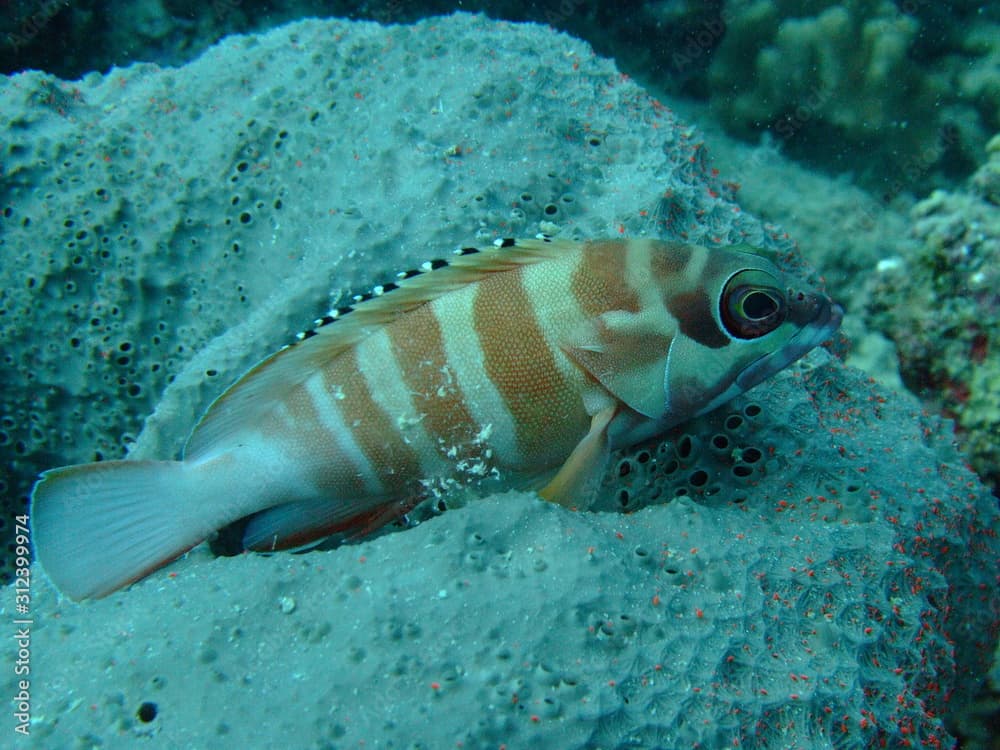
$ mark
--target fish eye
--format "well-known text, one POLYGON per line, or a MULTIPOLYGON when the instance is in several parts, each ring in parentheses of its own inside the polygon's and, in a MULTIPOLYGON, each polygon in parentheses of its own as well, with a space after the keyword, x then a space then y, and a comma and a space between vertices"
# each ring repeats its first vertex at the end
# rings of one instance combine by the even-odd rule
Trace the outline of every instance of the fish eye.
POLYGON ((779 308, 779 302, 764 290, 748 290, 742 297, 742 312, 749 318, 756 321, 763 320, 775 314, 779 308))
POLYGON ((766 335, 779 327, 786 317, 786 302, 784 293, 778 287, 761 282, 771 277, 758 271, 744 271, 732 276, 725 286, 720 304, 721 319, 729 334, 739 339, 753 339, 766 335))

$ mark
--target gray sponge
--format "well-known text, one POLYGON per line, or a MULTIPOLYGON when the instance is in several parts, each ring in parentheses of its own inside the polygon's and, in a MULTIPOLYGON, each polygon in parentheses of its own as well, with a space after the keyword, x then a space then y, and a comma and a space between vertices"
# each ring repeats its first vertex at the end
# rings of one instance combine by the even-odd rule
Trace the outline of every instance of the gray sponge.
POLYGON ((585 238, 645 234, 718 244, 739 242, 789 248, 733 203, 731 190, 711 173, 696 134, 584 43, 538 26, 495 23, 481 17, 461 15, 402 27, 328 20, 299 22, 259 36, 228 38, 185 67, 173 70, 145 64, 67 83, 35 71, 0 79, 0 253, 0 332, 4 385, 0 392, 0 496, 9 497, 8 514, 25 500, 36 473, 56 465, 123 456, 155 408, 143 449, 164 458, 175 455, 206 405, 250 365, 285 344, 338 301, 461 246, 545 231, 585 238))
MULTIPOLYGON (((119 595, 81 606, 62 602, 38 575, 32 590, 33 735, 36 747, 134 746, 138 734, 166 746, 585 748, 948 746, 946 721, 987 672, 998 628, 998 508, 947 441, 950 427, 819 353, 722 410, 615 461, 599 507, 631 512, 573 513, 519 493, 423 509, 416 527, 324 553, 213 559, 203 548, 119 595)), ((5 357, 2 436, 11 494, 24 493, 36 468, 118 454, 144 426, 136 455, 174 456, 199 413, 235 376, 335 304, 339 290, 360 291, 406 267, 464 244, 544 229, 568 236, 645 235, 789 249, 790 241, 738 210, 727 187, 712 175, 694 134, 583 44, 543 29, 461 16, 402 27, 310 20, 255 37, 228 39, 184 69, 130 68, 68 84, 32 72, 0 82, 4 162, 2 349, 5 357)), ((16 695, 14 663, 4 663, 0 688, 16 695)))
MULTIPOLYGON (((203 549, 120 594, 84 606, 60 601, 46 583, 36 582, 32 667, 46 678, 35 687, 36 745, 55 750, 102 742, 113 748, 152 734, 163 747, 232 746, 466 748, 781 748, 948 747, 952 740, 945 721, 983 679, 996 640, 1000 598, 995 586, 1000 548, 997 504, 954 454, 944 424, 923 415, 916 400, 882 391, 819 351, 801 367, 778 376, 716 416, 700 419, 649 450, 648 474, 655 477, 681 441, 710 438, 734 415, 756 414, 740 441, 763 450, 751 479, 715 476, 718 492, 691 492, 631 513, 575 513, 517 492, 469 502, 401 532, 326 552, 212 559, 203 549)), ((710 472, 714 459, 691 452, 692 463, 710 472)), ((609 481, 604 500, 613 503, 622 483, 609 481)), ((13 680, 12 663, 0 672, 13 680)))

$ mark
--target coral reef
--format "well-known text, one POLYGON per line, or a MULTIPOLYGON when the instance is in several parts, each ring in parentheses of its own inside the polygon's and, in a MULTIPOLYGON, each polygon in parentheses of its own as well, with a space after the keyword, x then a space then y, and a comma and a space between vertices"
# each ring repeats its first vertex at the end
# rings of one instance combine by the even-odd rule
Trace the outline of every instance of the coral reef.
MULTIPOLYGON (((580 0, 466 0, 462 9, 509 20, 541 22, 588 40, 599 53, 614 57, 619 66, 653 89, 710 100, 730 131, 756 139, 761 132, 772 132, 797 156, 835 172, 854 172, 879 192, 926 191, 943 178, 963 178, 973 170, 984 141, 1000 124, 1000 5, 963 2, 943 4, 914 0, 812 0, 803 4, 788 0, 671 0, 585 3, 580 0)), ((210 3, 170 0, 136 3, 125 0, 14 0, 0 22, 0 70, 9 72, 35 67, 68 78, 141 60, 174 66, 187 62, 228 33, 261 31, 296 18, 327 15, 399 23, 452 11, 454 3, 442 0, 403 3, 398 0, 291 0, 216 0, 210 3)))
POLYGON ((958 436, 974 467, 1000 496, 1000 290, 1000 135, 989 141, 987 162, 972 176, 964 189, 953 191, 937 190, 911 210, 912 233, 919 243, 912 252, 881 262, 868 305, 869 324, 894 340, 899 350, 903 381, 930 404, 955 418, 958 436))
POLYGON ((854 170, 860 177, 891 191, 897 178, 904 189, 925 189, 943 176, 970 172, 990 133, 1000 125, 1000 89, 995 72, 1000 43, 990 16, 934 18, 918 3, 896 3, 883 0, 796 3, 785 0, 730 0, 724 8, 727 31, 713 58, 707 77, 709 95, 717 114, 735 130, 749 135, 767 127, 792 149, 837 171, 854 170))

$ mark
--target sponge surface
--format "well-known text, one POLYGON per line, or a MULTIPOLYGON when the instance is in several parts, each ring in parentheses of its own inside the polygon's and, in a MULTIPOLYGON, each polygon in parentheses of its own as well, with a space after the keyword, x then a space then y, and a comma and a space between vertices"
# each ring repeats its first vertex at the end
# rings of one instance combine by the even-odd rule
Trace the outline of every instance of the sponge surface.
MULTIPOLYGON (((949 428, 820 352, 736 402, 616 461, 604 483, 601 508, 632 511, 576 514, 515 493, 415 513, 416 527, 324 553, 215 559, 203 548, 125 592, 82 606, 60 601, 39 573, 32 587, 33 747, 134 747, 139 736, 163 746, 589 748, 949 746, 947 719, 985 672, 998 634, 997 506, 948 443, 949 428)), ((134 67, 70 84, 29 72, 0 83, 5 156, 3 253, 4 444, 12 493, 25 492, 36 468, 118 454, 143 430, 133 454, 164 459, 176 455, 198 415, 229 382, 336 302, 338 290, 356 291, 464 244, 552 230, 569 237, 647 235, 788 249, 789 240, 744 213, 706 163, 696 135, 581 43, 543 29, 460 16, 401 27, 310 20, 255 37, 228 39, 182 70, 134 67)), ((0 688, 15 695, 13 650, 3 649, 0 688)))
MULTIPOLYGON (((682 747, 831 748, 950 746, 945 720, 985 671, 998 625, 996 503, 965 468, 914 401, 888 398, 860 375, 819 354, 803 367, 673 435, 642 461, 654 487, 660 475, 706 471, 711 480, 686 484, 689 492, 631 513, 574 513, 524 494, 502 494, 442 512, 412 528, 332 551, 213 559, 203 548, 125 592, 83 606, 61 601, 40 577, 34 584, 33 671, 44 676, 35 689, 33 746, 58 749, 99 738, 108 747, 133 747, 137 737, 150 735, 159 746, 425 747, 678 748, 682 747), (763 452, 748 476, 731 478, 721 469, 728 460, 697 448, 734 425, 740 415, 746 422, 730 433, 734 450, 763 452), (143 704, 156 704, 156 719, 142 720, 143 704)), ((609 502, 639 473, 635 471, 606 487, 609 502)))
POLYGON ((330 20, 298 22, 255 37, 229 37, 180 70, 144 64, 68 82, 35 71, 0 79, 0 146, 3 160, 0 200, 0 331, 4 386, 0 393, 0 495, 26 500, 36 473, 56 465, 121 457, 146 425, 142 455, 173 458, 207 404, 251 365, 288 342, 336 303, 394 278, 396 273, 467 245, 546 232, 578 238, 646 234, 717 244, 740 242, 788 247, 732 202, 732 190, 712 174, 696 132, 677 123, 672 114, 582 42, 537 26, 500 23, 461 14, 404 27, 330 20))

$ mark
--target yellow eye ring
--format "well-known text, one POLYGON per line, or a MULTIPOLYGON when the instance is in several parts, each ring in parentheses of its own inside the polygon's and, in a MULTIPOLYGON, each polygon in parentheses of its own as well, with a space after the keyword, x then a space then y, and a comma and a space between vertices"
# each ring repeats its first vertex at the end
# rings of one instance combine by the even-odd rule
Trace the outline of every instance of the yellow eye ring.
POLYGON ((758 283, 748 283, 746 276, 752 272, 742 272, 733 276, 725 286, 720 303, 720 311, 723 324, 726 330, 731 336, 741 339, 755 339, 772 332, 783 323, 787 315, 786 295, 778 288, 758 283))

